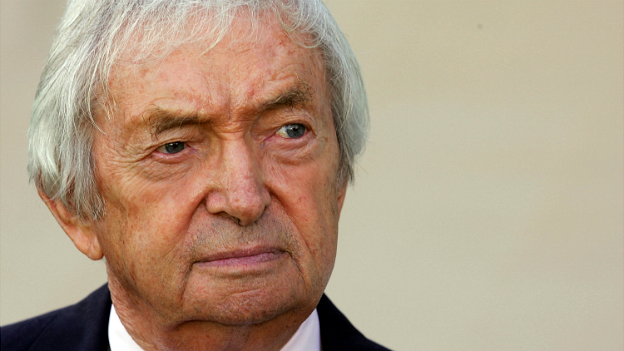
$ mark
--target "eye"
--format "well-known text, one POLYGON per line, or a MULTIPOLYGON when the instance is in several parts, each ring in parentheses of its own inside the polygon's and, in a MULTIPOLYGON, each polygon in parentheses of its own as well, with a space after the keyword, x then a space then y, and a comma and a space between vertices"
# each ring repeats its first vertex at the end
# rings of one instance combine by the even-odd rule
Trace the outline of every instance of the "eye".
POLYGON ((305 133, 306 131, 306 127, 300 124, 287 124, 289 125, 282 126, 277 132, 277 134, 285 138, 294 139, 302 137, 305 133))
POLYGON ((185 149, 186 145, 184 142, 174 142, 170 143, 167 143, 158 148, 157 151, 168 154, 174 154, 179 152, 185 149))

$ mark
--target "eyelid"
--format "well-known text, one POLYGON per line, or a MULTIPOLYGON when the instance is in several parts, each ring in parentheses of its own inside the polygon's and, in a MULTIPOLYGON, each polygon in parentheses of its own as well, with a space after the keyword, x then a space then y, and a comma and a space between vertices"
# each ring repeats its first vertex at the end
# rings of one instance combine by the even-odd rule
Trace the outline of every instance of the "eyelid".
POLYGON ((160 133, 152 138, 152 150, 157 151, 161 151, 166 145, 174 143, 181 143, 185 144, 185 148, 189 148, 194 144, 200 143, 205 141, 206 136, 203 131, 197 129, 192 126, 183 126, 179 128, 172 128, 160 133))
POLYGON ((281 126, 275 133, 286 139, 298 139, 304 136, 309 132, 310 128, 306 125, 302 123, 291 123, 281 126), (304 129, 301 135, 296 137, 292 137, 287 134, 287 127, 298 126, 304 129))

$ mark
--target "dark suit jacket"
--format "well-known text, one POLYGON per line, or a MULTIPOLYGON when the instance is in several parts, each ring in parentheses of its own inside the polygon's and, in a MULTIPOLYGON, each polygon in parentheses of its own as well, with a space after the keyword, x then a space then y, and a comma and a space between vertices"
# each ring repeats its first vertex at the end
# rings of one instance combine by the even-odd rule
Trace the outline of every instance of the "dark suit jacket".
MULTIPOLYGON (((27 320, 0 328, 1 351, 20 351, 24 350, 39 351, 69 351, 73 350, 104 351, 108 350, 108 323, 111 305, 111 296, 106 284, 80 302, 74 305, 27 320)), ((322 351, 348 351, 352 350, 373 351, 383 351, 387 349, 365 338, 330 301, 324 294, 317 307, 320 322, 322 351)))

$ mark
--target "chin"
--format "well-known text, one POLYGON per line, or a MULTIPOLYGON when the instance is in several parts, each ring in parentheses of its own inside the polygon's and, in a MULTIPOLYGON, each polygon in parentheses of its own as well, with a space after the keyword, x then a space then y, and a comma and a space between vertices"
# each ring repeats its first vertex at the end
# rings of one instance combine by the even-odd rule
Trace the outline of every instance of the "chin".
POLYGON ((315 279, 311 281, 305 279, 295 265, 286 259, 273 262, 263 269, 254 269, 250 272, 237 269, 215 269, 211 267, 197 268, 188 280, 184 295, 184 310, 187 320, 202 320, 211 321, 226 325, 245 325, 263 323, 278 317, 290 315, 294 316, 309 315, 316 306, 322 294, 324 286, 319 280, 315 279))
POLYGON ((290 315, 294 316, 299 315, 307 315, 315 308, 317 301, 309 298, 304 294, 298 294, 292 291, 285 289, 280 291, 276 291, 272 289, 259 289, 255 290, 242 291, 226 295, 215 301, 213 298, 211 303, 201 304, 195 311, 202 315, 199 319, 208 320, 225 325, 246 325, 263 323, 274 319, 278 317, 290 315))

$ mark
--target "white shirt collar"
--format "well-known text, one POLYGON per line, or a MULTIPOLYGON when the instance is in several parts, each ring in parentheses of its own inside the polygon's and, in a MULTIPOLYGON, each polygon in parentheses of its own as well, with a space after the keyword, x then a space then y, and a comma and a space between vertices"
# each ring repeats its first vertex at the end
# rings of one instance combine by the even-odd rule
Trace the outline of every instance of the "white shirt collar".
POLYGON ((282 351, 321 351, 320 322, 316 308, 311 314, 300 326, 296 332, 281 350, 282 351))
MULTIPOLYGON (((296 332, 280 351, 321 351, 320 334, 320 324, 316 308, 312 313, 301 325, 296 332)), ((110 351, 144 351, 130 336, 121 322, 117 314, 113 305, 112 305, 109 319, 108 332, 110 351)))
POLYGON ((108 336, 110 348, 110 351, 144 351, 132 338, 127 331, 121 322, 116 312, 114 305, 111 305, 111 309, 108 327, 108 336))

